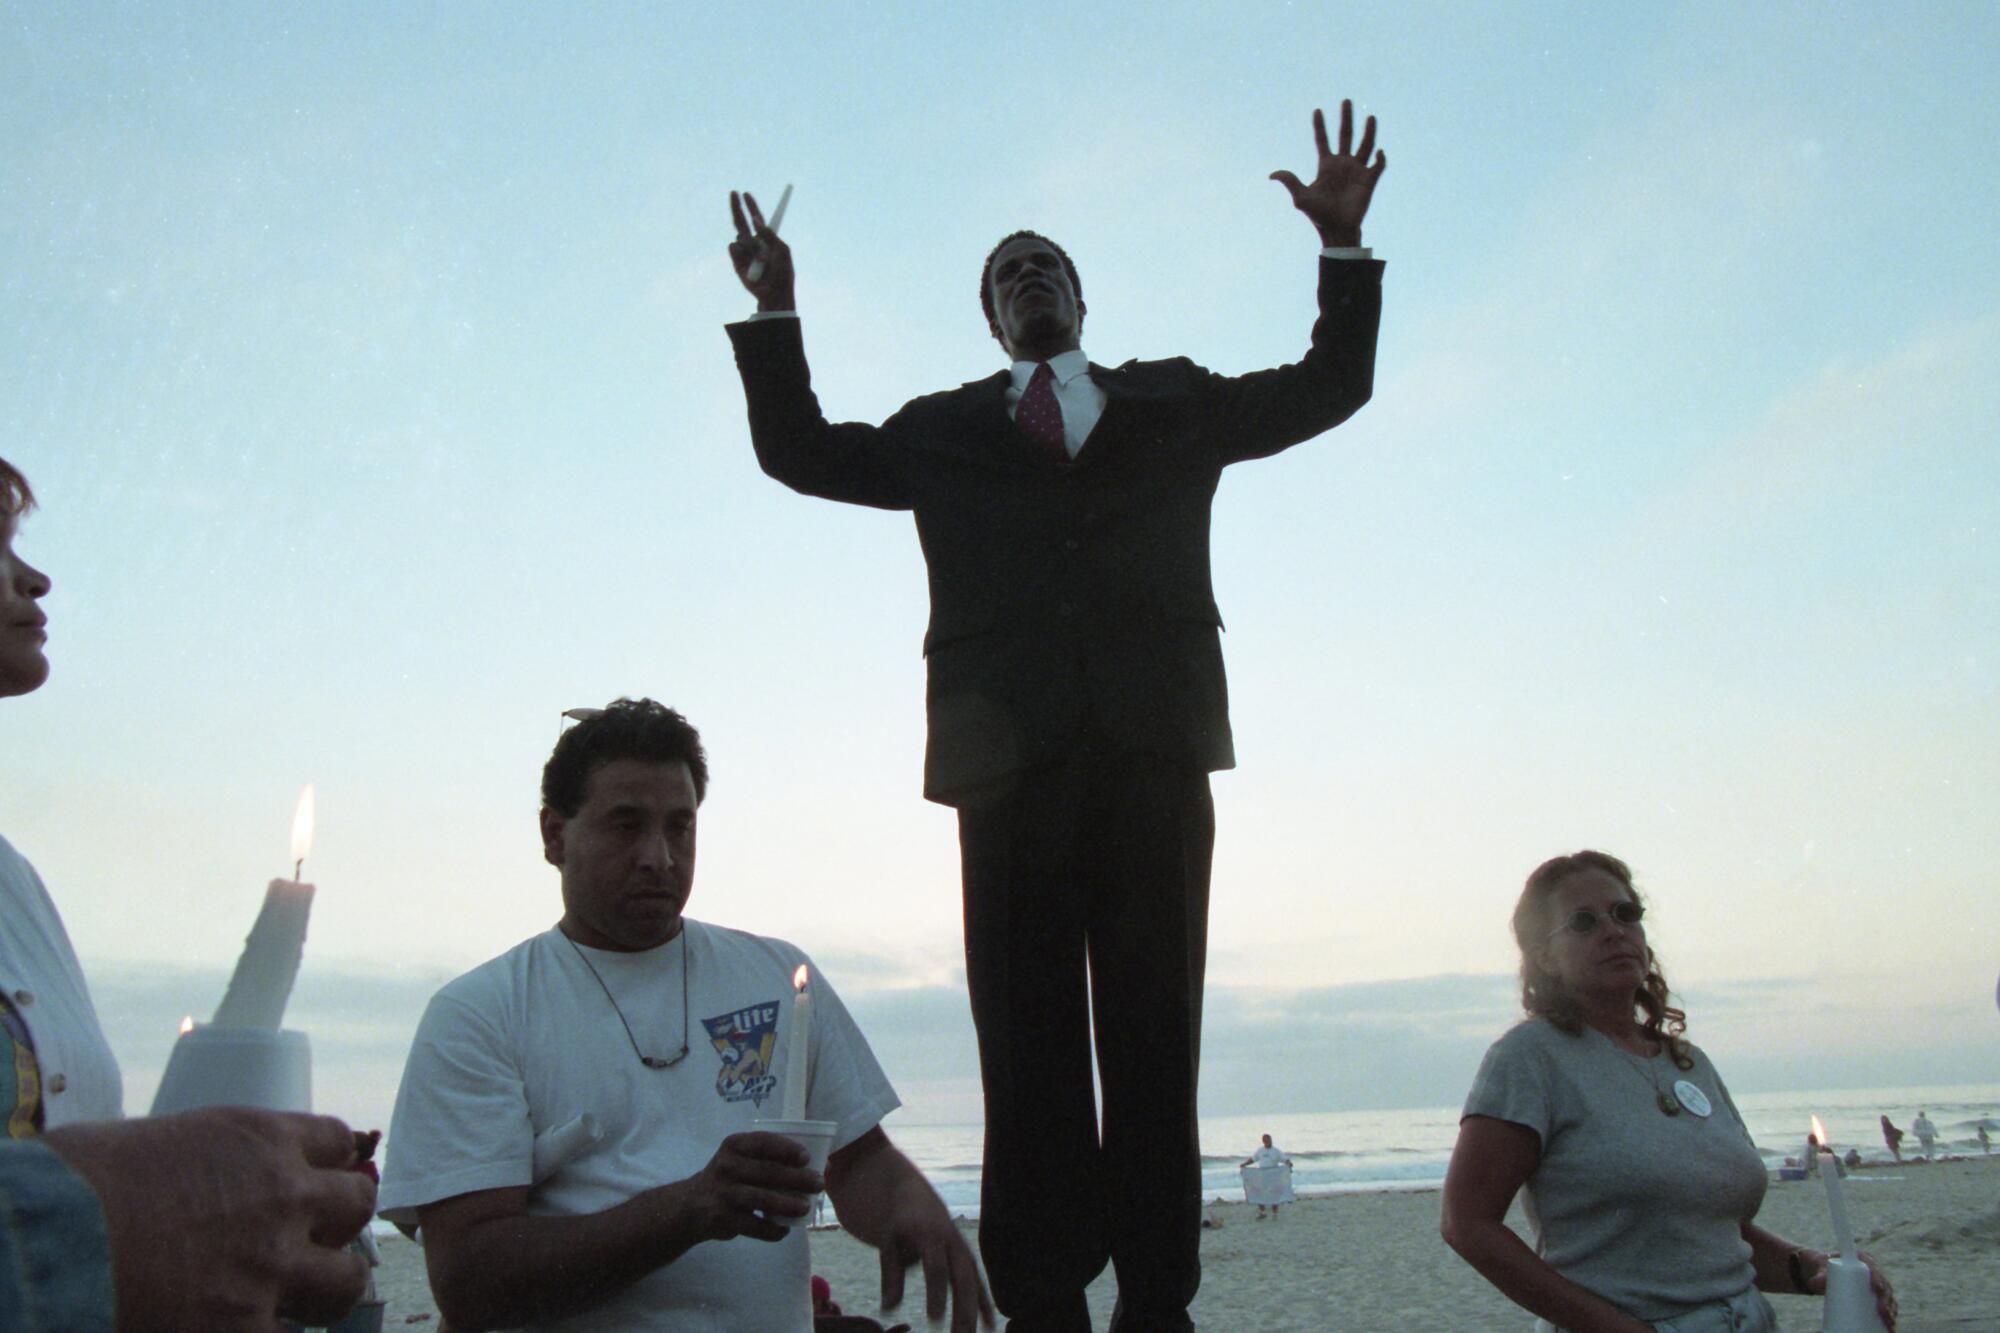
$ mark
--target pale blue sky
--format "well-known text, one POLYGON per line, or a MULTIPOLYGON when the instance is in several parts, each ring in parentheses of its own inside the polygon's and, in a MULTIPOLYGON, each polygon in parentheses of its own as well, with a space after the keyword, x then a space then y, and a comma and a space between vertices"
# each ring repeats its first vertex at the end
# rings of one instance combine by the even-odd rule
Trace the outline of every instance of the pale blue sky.
MULTIPOLYGON (((921 6, 148 6, 13 10, 0 40, 0 447, 44 495, 20 546, 54 575, 50 685, 5 707, 0 826, 49 879, 87 962, 166 957, 185 969, 226 969, 283 854, 297 788, 318 783, 320 895, 307 962, 449 974, 549 923, 559 907, 534 834, 534 787, 562 707, 647 692, 685 709, 708 737, 715 770, 694 911, 851 961, 847 990, 960 985, 954 823, 919 800, 924 582, 909 518, 797 498, 756 471, 722 323, 749 308, 725 261, 727 189, 797 187, 788 222, 816 385, 830 414, 864 420, 1001 364, 975 305, 979 261, 1000 233, 1028 224, 1059 237, 1082 268, 1094 359, 1181 354, 1232 372, 1298 356, 1312 315, 1313 235, 1266 173, 1310 165, 1309 111, 1348 95, 1378 117, 1390 165, 1364 236, 1389 263, 1376 401, 1329 437, 1225 477, 1214 530, 1241 770, 1220 777, 1211 984, 1256 1010, 1298 991, 1509 971, 1505 917, 1522 874, 1548 853, 1599 844, 1630 858, 1656 897, 1656 944, 1725 1069, 1818 1028, 1838 1081, 1995 1076, 2000 634, 1992 517, 2000 508, 2000 297, 1996 6, 1021 6, 964 17, 921 6)), ((1455 1040, 1505 1023, 1505 987, 1490 1018, 1439 1008, 1455 1040)))

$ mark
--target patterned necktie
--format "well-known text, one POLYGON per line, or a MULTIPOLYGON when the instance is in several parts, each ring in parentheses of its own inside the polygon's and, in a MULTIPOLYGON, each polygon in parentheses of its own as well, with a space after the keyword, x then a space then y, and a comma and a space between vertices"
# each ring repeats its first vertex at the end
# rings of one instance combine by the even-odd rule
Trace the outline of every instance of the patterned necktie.
POLYGON ((1065 443, 1062 412, 1054 391, 1055 374, 1047 362, 1040 362, 1037 366, 1016 407, 1015 422, 1028 438, 1045 450, 1058 463, 1066 465, 1072 461, 1065 443))

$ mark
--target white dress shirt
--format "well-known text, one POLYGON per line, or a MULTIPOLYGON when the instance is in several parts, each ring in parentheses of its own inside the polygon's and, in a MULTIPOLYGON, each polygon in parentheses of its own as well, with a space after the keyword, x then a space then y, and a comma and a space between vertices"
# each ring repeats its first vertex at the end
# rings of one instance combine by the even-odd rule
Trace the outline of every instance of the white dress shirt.
MULTIPOLYGON (((1053 388, 1062 415, 1065 448, 1073 460, 1103 412, 1107 400, 1104 391, 1090 376, 1088 358, 1079 348, 1058 355, 1048 361, 1055 380, 1053 388)), ((1017 360, 1011 366, 1012 383, 1005 392, 1006 409, 1011 420, 1015 416, 1020 399, 1041 361, 1017 360)))

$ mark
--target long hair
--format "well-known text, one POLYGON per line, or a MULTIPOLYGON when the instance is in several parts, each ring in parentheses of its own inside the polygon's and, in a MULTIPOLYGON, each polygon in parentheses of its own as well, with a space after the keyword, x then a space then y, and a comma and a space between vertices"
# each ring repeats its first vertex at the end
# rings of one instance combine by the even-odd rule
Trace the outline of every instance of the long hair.
MULTIPOLYGON (((1513 913, 1512 927, 1519 951, 1523 1006, 1528 1016, 1546 1018, 1553 1026, 1573 1036, 1582 1034, 1581 1009, 1560 978, 1536 963, 1554 923, 1549 922, 1547 904, 1555 889, 1574 876, 1593 871, 1611 876, 1635 902, 1643 902, 1625 862, 1602 851, 1585 850, 1545 861, 1528 876, 1513 913)), ((1685 1038, 1686 1014, 1671 1004, 1669 989, 1655 952, 1648 947, 1645 976, 1634 994, 1634 1007, 1643 1014, 1640 1027, 1646 1036, 1663 1044, 1679 1069, 1691 1069, 1694 1063, 1685 1038)))

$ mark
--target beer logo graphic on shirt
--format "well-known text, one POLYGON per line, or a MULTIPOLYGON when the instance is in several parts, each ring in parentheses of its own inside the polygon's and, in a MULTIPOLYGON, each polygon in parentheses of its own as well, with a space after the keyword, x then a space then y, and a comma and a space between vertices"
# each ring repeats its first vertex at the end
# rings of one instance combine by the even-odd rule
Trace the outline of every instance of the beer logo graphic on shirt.
POLYGON ((775 1001, 751 1006, 701 1020, 722 1063, 715 1088, 722 1099, 733 1103, 747 1100, 760 1107, 777 1082, 771 1068, 780 1004, 775 1001))
POLYGON ((13 1006, 4 996, 0 996, 0 1034, 0 1134, 16 1139, 34 1137, 43 1129, 44 1117, 39 1066, 31 1034, 13 1006))

